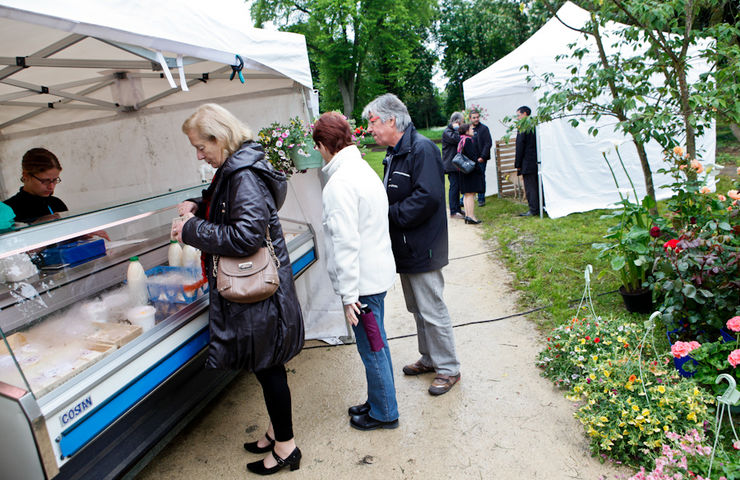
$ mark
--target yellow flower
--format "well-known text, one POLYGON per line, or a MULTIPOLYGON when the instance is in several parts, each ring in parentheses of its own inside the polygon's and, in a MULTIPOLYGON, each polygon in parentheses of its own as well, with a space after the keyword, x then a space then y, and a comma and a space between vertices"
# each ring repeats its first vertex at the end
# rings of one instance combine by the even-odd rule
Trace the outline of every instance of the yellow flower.
POLYGON ((599 419, 601 422, 608 422, 608 418, 606 416, 603 416, 599 417, 599 419))
POLYGON ((666 391, 665 387, 662 385, 661 385, 657 387, 657 389, 659 393, 664 394, 666 391))
POLYGON ((606 370, 603 371, 604 376, 608 378, 609 377, 610 377, 611 372, 606 370))
POLYGON ((663 428, 664 432, 668 432, 670 429, 668 425, 664 425, 663 428))
POLYGON ((695 412, 693 411, 687 415, 687 419, 696 422, 697 420, 697 416, 695 412))
POLYGON ((700 395, 700 392, 698 388, 696 387, 694 387, 693 393, 692 391, 693 396, 697 396, 700 395))
POLYGON ((598 360, 598 355, 594 355, 593 354, 592 359, 594 362, 598 360))
POLYGON ((637 412, 638 410, 639 412, 639 407, 636 405, 632 405, 632 410, 637 412))
POLYGON ((641 413, 642 416, 647 416, 645 417, 649 416, 650 412, 648 409, 643 409, 641 413))

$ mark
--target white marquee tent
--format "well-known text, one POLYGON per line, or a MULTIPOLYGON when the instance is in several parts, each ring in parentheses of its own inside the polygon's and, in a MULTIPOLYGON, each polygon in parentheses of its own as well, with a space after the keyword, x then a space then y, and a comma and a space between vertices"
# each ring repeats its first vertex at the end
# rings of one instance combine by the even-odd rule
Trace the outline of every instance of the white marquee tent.
MULTIPOLYGON (((18 191, 21 156, 31 147, 45 147, 57 154, 63 166, 63 181, 54 193, 63 199, 74 214, 199 184, 203 180, 192 148, 179 127, 199 104, 212 101, 223 105, 249 124, 255 131, 275 121, 285 122, 296 115, 305 119, 318 114, 304 36, 251 28, 246 5, 241 0, 161 0, 154 2, 139 0, 69 0, 0 0, 0 195, 4 200, 18 191), (242 63, 245 83, 229 79, 233 66, 242 63)), ((299 298, 304 310, 307 338, 335 338, 347 334, 339 299, 334 295, 324 265, 319 262, 302 275, 298 283, 299 298)), ((280 217, 305 221, 315 226, 320 259, 323 253, 319 170, 292 176, 288 196, 280 217)))
MULTIPOLYGON (((618 162, 613 145, 619 145, 619 151, 641 198, 646 194, 641 165, 634 146, 627 137, 613 129, 616 119, 604 117, 598 124, 586 123, 575 128, 570 126, 567 119, 555 120, 538 126, 538 157, 547 213, 552 219, 574 213, 613 206, 619 199, 619 193, 601 153, 607 150, 621 188, 629 187, 629 183, 618 162), (595 138, 587 131, 592 124, 600 130, 595 138)), ((566 59, 556 63, 555 56, 569 52, 568 44, 585 41, 583 35, 565 26, 556 18, 552 18, 526 41, 508 55, 463 83, 466 105, 477 104, 488 112, 487 124, 494 140, 505 137, 508 126, 502 122, 505 116, 515 116, 516 108, 527 105, 536 113, 538 99, 544 89, 536 91, 532 88, 540 83, 537 78, 551 71, 556 79, 568 79, 571 62, 566 59), (529 73, 520 67, 529 65, 529 73), (526 79, 529 75, 533 76, 532 82, 526 79)), ((670 183, 670 177, 656 172, 664 165, 661 146, 651 141, 646 147, 656 189, 656 196, 660 199, 671 197, 671 190, 659 187, 670 183)), ((568 1, 558 12, 558 17, 570 26, 581 27, 589 20, 589 13, 568 1)), ((715 155, 715 133, 713 125, 697 143, 702 161, 713 162, 715 155)), ((706 61, 698 57, 698 47, 690 50, 693 58, 690 79, 708 70, 706 61)), ((490 161, 487 173, 487 195, 497 193, 495 163, 490 161)), ((583 60, 584 67, 596 60, 597 48, 594 44, 583 60)), ((605 29, 607 33, 620 26, 612 23, 605 29)))

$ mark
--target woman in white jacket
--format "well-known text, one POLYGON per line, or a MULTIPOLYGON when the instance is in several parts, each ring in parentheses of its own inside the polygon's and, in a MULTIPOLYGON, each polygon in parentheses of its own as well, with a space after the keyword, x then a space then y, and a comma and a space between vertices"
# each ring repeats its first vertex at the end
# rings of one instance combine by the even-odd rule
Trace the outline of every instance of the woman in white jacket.
POLYGON ((364 363, 368 387, 366 402, 349 408, 351 426, 361 430, 371 430, 379 428, 396 428, 398 424, 398 412, 390 351, 387 342, 384 326, 384 296, 395 280, 395 265, 389 236, 387 195, 380 179, 363 158, 352 140, 350 125, 340 113, 329 112, 322 115, 315 123, 313 139, 326 164, 322 170, 329 178, 322 192, 323 215, 323 228, 325 233, 327 268, 334 290, 341 298, 346 319, 352 326, 356 339, 358 351, 364 363), (382 340, 380 351, 373 351, 359 311, 362 305, 367 305, 374 315, 382 340))

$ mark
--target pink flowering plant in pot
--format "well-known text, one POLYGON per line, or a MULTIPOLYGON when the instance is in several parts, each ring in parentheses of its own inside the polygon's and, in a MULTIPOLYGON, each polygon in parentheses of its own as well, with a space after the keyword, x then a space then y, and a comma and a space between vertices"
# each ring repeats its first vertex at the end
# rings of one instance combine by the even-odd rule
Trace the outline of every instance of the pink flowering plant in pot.
POLYGON ((727 334, 711 342, 706 342, 690 351, 690 357, 695 360, 695 365, 688 365, 684 368, 695 373, 692 379, 719 396, 725 392, 726 385, 715 383, 717 376, 723 373, 729 374, 735 378, 740 378, 740 316, 735 316, 726 321, 727 334), (734 336, 735 340, 727 341, 734 336))

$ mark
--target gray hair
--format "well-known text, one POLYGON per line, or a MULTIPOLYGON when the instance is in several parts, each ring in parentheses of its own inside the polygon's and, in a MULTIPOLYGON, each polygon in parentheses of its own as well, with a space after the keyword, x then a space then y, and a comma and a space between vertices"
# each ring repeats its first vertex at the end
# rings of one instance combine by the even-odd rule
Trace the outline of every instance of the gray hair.
POLYGON ((387 122, 390 118, 395 118, 396 124, 396 129, 400 132, 404 132, 412 122, 406 106, 395 94, 387 93, 376 98, 363 108, 362 117, 366 119, 370 119, 370 113, 381 118, 383 123, 387 122))
POLYGON ((450 125, 456 122, 461 123, 464 121, 464 117, 463 113, 455 111, 451 116, 449 122, 450 125))

